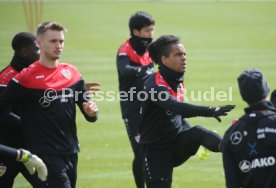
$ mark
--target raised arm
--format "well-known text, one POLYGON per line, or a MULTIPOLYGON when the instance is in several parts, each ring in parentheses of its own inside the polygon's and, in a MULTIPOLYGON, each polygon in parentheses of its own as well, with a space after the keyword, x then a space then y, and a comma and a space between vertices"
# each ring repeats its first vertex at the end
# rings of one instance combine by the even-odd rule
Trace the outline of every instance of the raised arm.
POLYGON ((194 105, 186 103, 179 101, 169 93, 166 87, 160 86, 154 86, 154 88, 149 89, 148 87, 146 92, 150 93, 150 91, 156 91, 156 92, 153 99, 150 100, 155 103, 161 107, 170 111, 176 114, 180 114, 181 115, 185 118, 200 116, 205 117, 213 117, 220 121, 220 116, 226 116, 227 112, 231 111, 234 107, 234 105, 230 105, 219 107, 214 107, 202 106, 194 105))

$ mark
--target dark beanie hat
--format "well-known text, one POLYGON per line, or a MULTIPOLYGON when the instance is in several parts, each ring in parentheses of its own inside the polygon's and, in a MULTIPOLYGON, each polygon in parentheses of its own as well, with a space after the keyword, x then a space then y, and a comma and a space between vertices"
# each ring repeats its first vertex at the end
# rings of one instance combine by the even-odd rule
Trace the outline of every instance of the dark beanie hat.
POLYGON ((269 88, 263 75, 261 72, 255 69, 250 69, 252 70, 247 70, 242 73, 238 78, 238 81, 240 93, 243 100, 250 104, 256 103, 266 98, 269 92, 269 88))
POLYGON ((17 34, 16 34, 13 39, 11 44, 14 51, 16 51, 20 50, 25 47, 27 47, 33 44, 36 39, 36 36, 31 33, 25 32, 21 32, 17 34))

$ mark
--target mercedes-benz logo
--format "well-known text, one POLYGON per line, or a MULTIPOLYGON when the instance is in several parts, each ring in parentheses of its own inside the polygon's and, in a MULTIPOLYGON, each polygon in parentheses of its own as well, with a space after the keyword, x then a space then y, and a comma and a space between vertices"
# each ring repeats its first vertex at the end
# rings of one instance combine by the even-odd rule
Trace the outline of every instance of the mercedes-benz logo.
POLYGON ((39 102, 42 107, 48 107, 50 105, 51 101, 47 100, 47 98, 45 98, 44 96, 40 98, 39 101, 39 102))
POLYGON ((231 142, 234 146, 235 145, 239 144, 242 140, 242 136, 241 132, 237 131, 233 133, 230 137, 231 142))
POLYGON ((39 99, 39 102, 42 107, 48 107, 51 103, 51 102, 57 98, 57 93, 55 89, 50 88, 44 91, 44 95, 39 99))

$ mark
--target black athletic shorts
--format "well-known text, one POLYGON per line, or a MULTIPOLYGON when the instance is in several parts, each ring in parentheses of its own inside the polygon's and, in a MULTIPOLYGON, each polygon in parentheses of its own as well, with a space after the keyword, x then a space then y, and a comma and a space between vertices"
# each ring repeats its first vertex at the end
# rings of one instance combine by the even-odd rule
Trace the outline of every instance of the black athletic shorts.
POLYGON ((141 145, 142 154, 143 158, 143 170, 144 178, 146 183, 150 183, 158 181, 172 181, 173 165, 173 157, 172 153, 173 151, 173 147, 169 147, 165 149, 163 149, 155 148, 149 145, 141 145))
POLYGON ((182 164, 186 161, 192 156, 195 155, 199 148, 201 144, 201 131, 203 131, 203 129, 199 126, 193 126, 195 127, 191 127, 178 134, 175 140, 174 139, 173 150, 173 166, 176 167, 182 164))
MULTIPOLYGON (((21 162, 7 161, 0 161, 0 188, 11 188, 13 187, 14 181, 17 175, 20 173, 24 176, 27 181, 31 183, 34 182, 39 182, 40 180, 34 175, 30 175, 26 168, 25 167, 21 162)), ((32 185, 34 185, 33 183, 32 185)))
POLYGON ((46 165, 48 170, 48 174, 47 181, 43 182, 40 182, 33 187, 38 188, 75 188, 76 186, 77 174, 77 168, 78 158, 77 154, 74 154, 70 155, 39 155, 39 157, 43 160, 46 165))
POLYGON ((143 169, 145 181, 148 183, 158 181, 172 181, 173 168, 178 166, 182 164, 195 154, 200 146, 200 139, 201 131, 205 131, 199 126, 194 126, 196 127, 191 127, 184 130, 177 135, 177 136, 167 148, 163 149, 155 148, 149 144, 145 145, 141 145, 141 151, 143 158, 143 169))

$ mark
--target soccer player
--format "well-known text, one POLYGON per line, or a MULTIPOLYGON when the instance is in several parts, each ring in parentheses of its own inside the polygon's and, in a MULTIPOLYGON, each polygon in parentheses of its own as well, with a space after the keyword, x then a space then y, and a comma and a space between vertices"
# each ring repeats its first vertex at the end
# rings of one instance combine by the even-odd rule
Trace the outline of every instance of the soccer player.
POLYGON ((146 80, 153 72, 153 64, 147 50, 147 46, 152 40, 154 29, 155 22, 152 16, 147 13, 143 12, 137 12, 130 16, 129 20, 130 38, 126 40, 119 49, 117 55, 117 66, 119 81, 119 89, 122 94, 126 94, 128 95, 127 99, 121 96, 120 102, 122 117, 124 120, 127 132, 131 145, 134 154, 134 158, 132 164, 132 169, 136 185, 137 188, 144 188, 144 184, 142 168, 142 162, 139 150, 139 142, 138 125, 140 120, 140 116, 139 109, 140 111, 141 102, 138 98, 137 93, 143 89, 143 85, 146 80))
POLYGON ((97 119, 98 110, 96 104, 90 100, 85 83, 76 67, 60 62, 60 57, 64 47, 64 36, 66 29, 56 22, 44 22, 37 28, 37 41, 40 51, 40 56, 39 61, 37 61, 16 75, 8 85, 5 91, 0 96, 0 111, 11 105, 16 104, 20 107, 20 111, 22 114, 23 132, 26 143, 27 149, 41 158, 45 163, 48 169, 49 174, 46 182, 40 182, 33 187, 41 188, 45 187, 56 188, 73 188, 76 186, 79 145, 77 136, 76 119, 76 103, 87 121, 94 123, 97 119))
POLYGON ((220 121, 220 116, 224 116, 235 107, 231 105, 219 107, 211 107, 199 106, 183 103, 184 90, 183 77, 187 67, 186 58, 186 51, 179 38, 171 35, 166 35, 161 37, 149 45, 148 50, 150 56, 156 64, 158 64, 159 71, 149 77, 145 85, 146 96, 141 109, 142 116, 140 124, 140 138, 141 150, 143 154, 143 163, 144 177, 148 188, 171 188, 172 182, 173 168, 182 164, 190 157, 195 154, 201 145, 213 152, 220 152, 221 136, 200 126, 195 126, 191 127, 184 118, 199 116, 208 117, 214 117, 220 121))
POLYGON ((37 173, 38 178, 45 182, 46 179, 48 174, 46 166, 40 158, 35 155, 31 154, 29 151, 21 149, 17 149, 13 148, 0 144, 0 159, 3 160, 9 160, 15 162, 15 161, 22 162, 29 172, 31 174, 35 174, 36 171, 37 173))
POLYGON ((232 126, 225 133, 223 140, 223 161, 227 188, 269 188, 276 187, 276 126, 276 109, 267 99, 269 88, 263 75, 259 70, 253 69, 242 72, 238 78, 238 82, 241 98, 249 105, 245 110, 245 114, 232 126))
MULTIPOLYGON (((9 65, 0 72, 0 94, 4 92, 10 80, 23 69, 27 67, 31 64, 39 59, 39 49, 36 43, 36 38, 33 34, 25 32, 20 32, 15 35, 12 40, 11 45, 14 51, 13 57, 9 65)), ((25 148, 22 132, 22 127, 19 114, 15 106, 11 107, 13 108, 8 108, 0 117, 0 143, 10 147, 19 148, 25 148)), ((0 160, 0 187, 12 188, 15 178, 20 171, 25 178, 29 181, 30 176, 25 167, 20 163, 16 163, 11 160, 0 160)))

